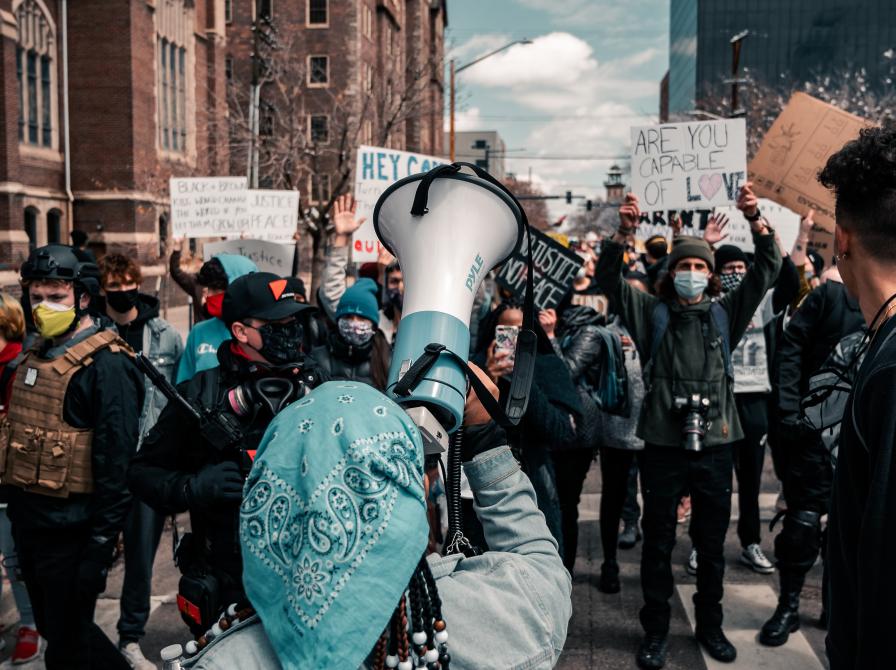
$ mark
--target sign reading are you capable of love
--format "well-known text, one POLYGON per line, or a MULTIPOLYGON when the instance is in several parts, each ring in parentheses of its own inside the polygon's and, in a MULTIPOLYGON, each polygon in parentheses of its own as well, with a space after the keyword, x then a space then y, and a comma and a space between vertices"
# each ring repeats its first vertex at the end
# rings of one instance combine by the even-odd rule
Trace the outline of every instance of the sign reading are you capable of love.
POLYGON ((735 204, 740 187, 747 181, 745 119, 719 120, 631 127, 632 147, 632 190, 638 198, 642 210, 685 209, 699 209, 735 204))

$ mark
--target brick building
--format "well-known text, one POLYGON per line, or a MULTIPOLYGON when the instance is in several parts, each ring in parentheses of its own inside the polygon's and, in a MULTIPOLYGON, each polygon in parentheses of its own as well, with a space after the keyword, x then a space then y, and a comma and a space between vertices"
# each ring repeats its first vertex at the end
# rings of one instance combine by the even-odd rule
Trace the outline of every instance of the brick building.
POLYGON ((139 255, 149 275, 161 273, 167 229, 168 178, 172 175, 225 174, 229 166, 226 118, 225 42, 224 0, 136 0, 114 2, 91 0, 0 0, 0 79, 4 91, 0 107, 0 239, 1 285, 14 282, 14 270, 32 247, 55 241, 68 242, 68 231, 75 227, 89 233, 92 246, 139 255))
POLYGON ((443 86, 443 44, 447 17, 446 0, 228 0, 226 7, 228 41, 226 65, 231 87, 231 173, 246 174, 249 158, 246 122, 251 107, 249 94, 253 78, 253 52, 264 62, 255 72, 259 81, 260 185, 299 189, 304 204, 326 203, 334 191, 348 191, 356 145, 369 144, 438 155, 442 155, 443 86), (253 32, 253 21, 260 29, 253 32))

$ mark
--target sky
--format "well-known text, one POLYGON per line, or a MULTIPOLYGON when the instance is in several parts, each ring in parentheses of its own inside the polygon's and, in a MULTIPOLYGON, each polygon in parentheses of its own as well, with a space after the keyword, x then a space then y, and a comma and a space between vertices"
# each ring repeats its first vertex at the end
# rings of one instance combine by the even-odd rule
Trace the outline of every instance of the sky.
MULTIPOLYGON (((506 168, 524 180, 530 177, 548 195, 563 195, 567 190, 590 198, 603 197, 606 169, 629 154, 629 126, 656 122, 658 116, 659 84, 668 67, 669 0, 448 0, 448 27, 445 48, 459 66, 517 39, 529 38, 533 44, 515 46, 463 71, 457 77, 457 130, 498 130, 508 148, 506 168)), ((548 201, 553 216, 572 213, 579 204, 568 206, 562 201, 548 201)))

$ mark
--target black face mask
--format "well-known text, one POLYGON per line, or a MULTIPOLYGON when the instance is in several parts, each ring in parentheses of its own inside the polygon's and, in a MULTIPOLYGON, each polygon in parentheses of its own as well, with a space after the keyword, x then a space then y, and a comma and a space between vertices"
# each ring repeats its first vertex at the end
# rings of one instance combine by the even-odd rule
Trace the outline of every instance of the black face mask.
POLYGON ((303 330, 302 326, 296 319, 285 323, 268 323, 256 329, 262 337, 262 346, 259 352, 267 361, 275 365, 282 365, 300 362, 303 357, 302 352, 303 330))
POLYGON ((387 296, 390 304, 396 309, 403 312, 403 293, 396 289, 387 289, 387 296))
POLYGON ((123 291, 107 291, 105 296, 107 305, 120 314, 125 314, 138 304, 139 298, 138 289, 135 289, 123 291))

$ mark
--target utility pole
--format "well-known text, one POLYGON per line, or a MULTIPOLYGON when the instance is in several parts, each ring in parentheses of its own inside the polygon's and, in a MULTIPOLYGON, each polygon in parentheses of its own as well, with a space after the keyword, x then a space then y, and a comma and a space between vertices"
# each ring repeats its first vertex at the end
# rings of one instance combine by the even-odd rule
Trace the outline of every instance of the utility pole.
POLYGON ((731 111, 730 115, 732 118, 740 116, 743 112, 739 109, 738 88, 739 84, 743 81, 738 78, 740 58, 743 41, 749 34, 749 30, 745 30, 731 37, 730 43, 732 47, 732 77, 730 81, 731 85, 731 111))
POLYGON ((251 54, 252 64, 249 103, 249 146, 247 160, 247 173, 249 188, 257 190, 259 181, 260 109, 260 101, 261 84, 268 64, 262 51, 263 47, 271 51, 278 49, 274 36, 276 32, 269 15, 259 15, 258 11, 259 1, 253 0, 252 7, 252 17, 253 48, 251 54))

